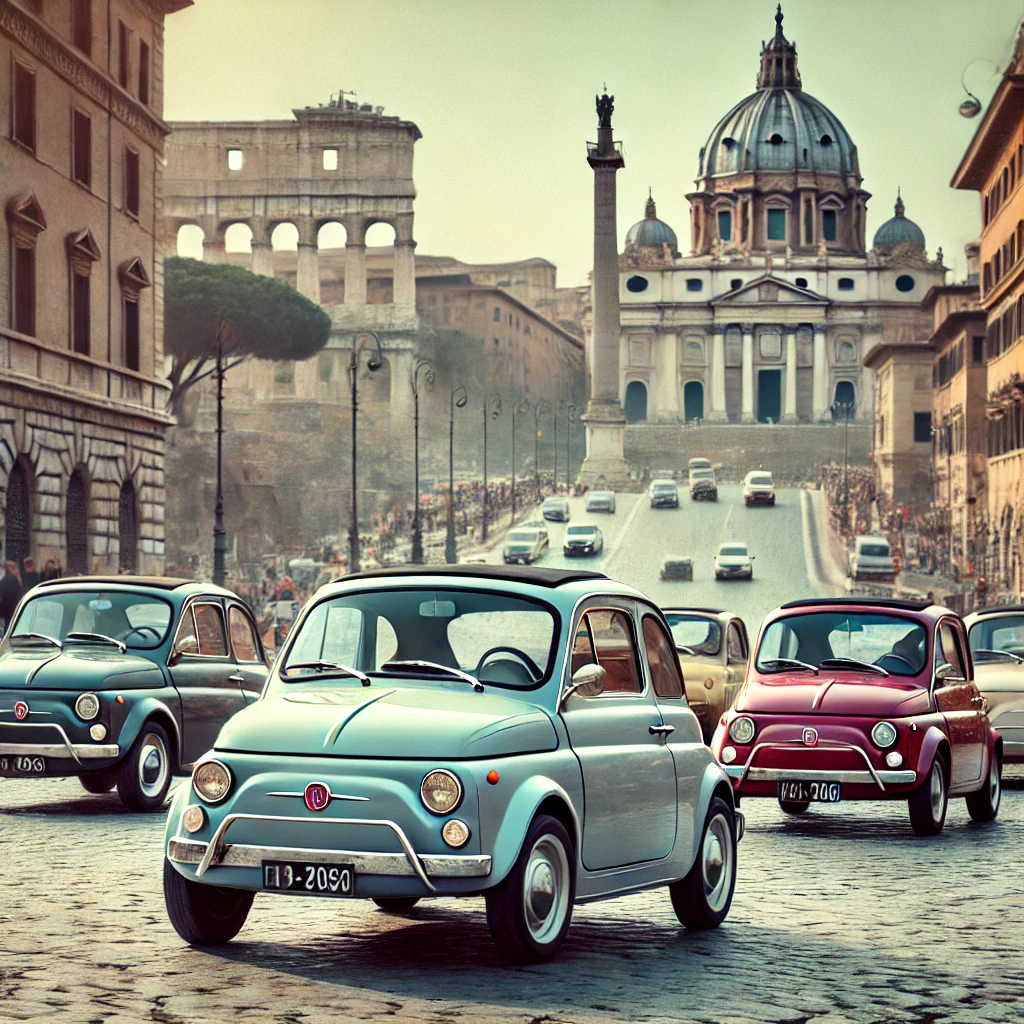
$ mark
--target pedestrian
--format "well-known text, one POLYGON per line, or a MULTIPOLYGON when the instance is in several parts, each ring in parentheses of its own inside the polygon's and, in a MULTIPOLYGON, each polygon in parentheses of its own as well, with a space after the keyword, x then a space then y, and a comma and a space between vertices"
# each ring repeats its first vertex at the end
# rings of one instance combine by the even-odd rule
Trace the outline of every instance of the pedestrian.
POLYGON ((26 556, 22 561, 23 569, 21 575, 22 584, 25 592, 29 591, 39 583, 41 579, 40 574, 35 571, 34 560, 31 556, 26 556))
POLYGON ((0 581, 0 617, 3 621, 5 632, 12 619, 17 606, 23 595, 24 589, 18 576, 16 563, 11 560, 7 560, 4 565, 5 572, 0 581))
POLYGON ((51 580, 60 578, 61 573, 60 568, 55 559, 50 558, 45 563, 43 571, 43 580, 51 580))

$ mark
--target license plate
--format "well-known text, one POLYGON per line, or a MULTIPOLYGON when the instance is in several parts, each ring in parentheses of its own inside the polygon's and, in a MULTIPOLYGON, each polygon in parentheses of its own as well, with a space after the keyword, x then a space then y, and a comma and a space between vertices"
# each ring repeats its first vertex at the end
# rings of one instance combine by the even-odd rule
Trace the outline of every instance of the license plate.
POLYGON ((353 865, 337 864, 312 864, 300 862, 262 861, 264 889, 269 890, 316 893, 350 897, 354 892, 355 871, 353 865))
POLYGON ((46 758, 41 756, 6 756, 0 758, 0 772, 27 776, 44 774, 46 770, 46 758))
POLYGON ((824 782, 784 781, 778 783, 778 797, 782 800, 797 802, 819 802, 836 803, 840 802, 841 787, 839 782, 824 782))

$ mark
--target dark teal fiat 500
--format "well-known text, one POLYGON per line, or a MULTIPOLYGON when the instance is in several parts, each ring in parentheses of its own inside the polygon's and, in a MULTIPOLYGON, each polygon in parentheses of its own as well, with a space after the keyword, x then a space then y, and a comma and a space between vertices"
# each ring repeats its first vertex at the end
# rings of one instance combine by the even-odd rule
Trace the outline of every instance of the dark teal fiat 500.
POLYGON ((183 774, 213 743, 224 722, 258 696, 267 675, 266 657, 249 609, 230 591, 181 579, 119 576, 64 579, 41 583, 24 597, 0 646, 0 777, 78 777, 88 793, 104 793, 116 787, 123 803, 132 810, 154 811, 163 806, 173 774, 183 774))

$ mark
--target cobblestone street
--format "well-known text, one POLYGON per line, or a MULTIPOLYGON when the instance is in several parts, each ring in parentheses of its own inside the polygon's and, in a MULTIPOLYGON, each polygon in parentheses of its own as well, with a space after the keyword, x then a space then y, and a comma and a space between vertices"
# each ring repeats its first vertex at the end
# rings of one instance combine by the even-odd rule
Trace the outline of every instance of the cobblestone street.
POLYGON ((741 846, 738 889, 730 917, 717 932, 687 933, 679 928, 664 890, 578 908, 563 952, 549 965, 525 968, 510 967, 496 955, 487 932, 482 900, 425 902, 407 919, 385 915, 369 902, 257 897, 246 927, 234 942, 213 952, 185 948, 166 919, 160 885, 162 816, 123 814, 116 796, 89 797, 74 780, 0 782, 0 856, 4 881, 0 915, 0 1020, 119 1022, 398 1020, 441 1022, 627 1021, 780 1022, 921 1024, 1024 1020, 1024 891, 1018 866, 1024 834, 1024 771, 1010 768, 1001 814, 993 826, 971 824, 962 801, 952 801, 944 833, 934 840, 914 837, 903 803, 845 805, 786 820, 773 800, 745 802, 749 830, 741 846))

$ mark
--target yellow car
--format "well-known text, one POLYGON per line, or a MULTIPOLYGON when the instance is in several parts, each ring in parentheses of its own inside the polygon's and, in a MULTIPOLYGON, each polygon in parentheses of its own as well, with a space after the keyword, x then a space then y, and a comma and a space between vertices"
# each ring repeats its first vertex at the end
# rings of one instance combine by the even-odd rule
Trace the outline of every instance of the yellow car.
POLYGON ((731 612, 701 608, 673 607, 662 609, 671 629, 683 671, 688 703, 700 722, 705 743, 709 742, 721 716, 731 707, 744 680, 749 652, 748 634, 743 620, 731 612))
POLYGON ((968 628, 968 641, 975 670, 975 681, 982 696, 988 703, 988 718, 1002 740, 1002 760, 1003 764, 1024 763, 1024 606, 1014 605, 982 608, 966 616, 965 623, 968 628))

